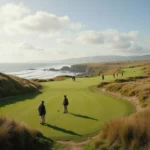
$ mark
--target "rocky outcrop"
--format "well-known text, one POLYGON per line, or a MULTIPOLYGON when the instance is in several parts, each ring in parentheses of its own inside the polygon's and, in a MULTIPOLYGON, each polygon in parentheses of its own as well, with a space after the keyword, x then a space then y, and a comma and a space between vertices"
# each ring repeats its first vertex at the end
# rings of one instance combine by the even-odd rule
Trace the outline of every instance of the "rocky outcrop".
POLYGON ((60 70, 63 71, 71 71, 71 68, 67 66, 62 67, 60 70))
POLYGON ((33 68, 29 68, 31 69, 26 69, 29 70, 37 70, 33 68))
POLYGON ((71 68, 67 66, 65 66, 60 69, 51 68, 47 69, 43 69, 43 71, 71 71, 71 68))
POLYGON ((59 69, 51 68, 49 69, 47 70, 49 71, 59 71, 59 69))
POLYGON ((87 65, 72 65, 71 67, 71 71, 74 72, 79 72, 83 73, 87 72, 87 65))

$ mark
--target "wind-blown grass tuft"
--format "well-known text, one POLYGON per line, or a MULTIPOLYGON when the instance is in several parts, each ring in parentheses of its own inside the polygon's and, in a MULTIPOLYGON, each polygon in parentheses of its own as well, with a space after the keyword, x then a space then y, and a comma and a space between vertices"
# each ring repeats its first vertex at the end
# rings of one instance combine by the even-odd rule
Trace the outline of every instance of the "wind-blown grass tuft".
POLYGON ((94 143, 95 148, 100 149, 104 149, 104 148, 113 150, 113 149, 117 150, 121 149, 122 150, 149 150, 150 146, 150 119, 148 119, 150 115, 150 106, 142 111, 134 114, 128 117, 124 117, 113 120, 105 124, 100 133, 99 138, 94 143))
POLYGON ((41 148, 44 150, 49 149, 52 147, 53 143, 52 141, 44 137, 41 132, 40 132, 36 130, 29 129, 25 124, 20 124, 13 120, 7 120, 9 119, 2 117, 4 118, 0 118, 0 149, 5 150, 41 150, 41 148))

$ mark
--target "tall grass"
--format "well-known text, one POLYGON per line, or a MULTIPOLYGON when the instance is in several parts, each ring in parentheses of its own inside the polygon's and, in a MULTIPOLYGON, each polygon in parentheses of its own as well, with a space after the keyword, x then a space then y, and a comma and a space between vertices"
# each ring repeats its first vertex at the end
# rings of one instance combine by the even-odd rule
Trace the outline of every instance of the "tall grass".
POLYGON ((113 120, 105 124, 100 133, 99 138, 94 143, 94 147, 97 149, 102 150, 100 149, 119 150, 149 150, 150 148, 150 118, 149 120, 150 114, 150 106, 142 111, 134 114, 128 117, 124 117, 113 120))
POLYGON ((143 68, 145 76, 146 75, 150 75, 150 64, 148 65, 143 68))
POLYGON ((32 130, 28 128, 25 124, 20 124, 13 120, 8 120, 7 118, 1 117, 0 120, 0 150, 39 150, 44 149, 42 150, 47 150, 52 146, 53 142, 45 138, 44 137, 41 132, 40 132, 36 130, 32 130))
POLYGON ((19 95, 24 94, 35 92, 39 91, 39 90, 41 87, 42 86, 33 81, 29 80, 28 80, 14 76, 10 75, 5 75, 7 74, 0 73, 0 98, 2 98, 6 97, 19 95))
POLYGON ((148 76, 138 76, 136 77, 130 77, 122 79, 117 79, 113 82, 107 83, 109 82, 103 82, 97 86, 100 88, 102 88, 102 87, 106 89, 106 91, 114 92, 118 92, 119 93, 123 96, 131 97, 135 96, 143 108, 149 105, 150 103, 150 77, 148 76))

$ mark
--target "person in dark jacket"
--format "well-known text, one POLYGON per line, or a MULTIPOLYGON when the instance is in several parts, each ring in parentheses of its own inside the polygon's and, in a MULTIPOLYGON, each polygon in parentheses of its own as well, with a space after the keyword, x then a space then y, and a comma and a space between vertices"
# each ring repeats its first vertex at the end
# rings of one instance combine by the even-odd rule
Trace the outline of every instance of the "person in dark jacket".
POLYGON ((67 107, 69 104, 68 99, 66 95, 64 95, 63 106, 64 104, 64 113, 68 113, 68 108, 67 107))
POLYGON ((41 119, 40 123, 43 124, 45 123, 45 119, 46 111, 44 103, 44 102, 43 100, 38 108, 39 115, 41 118, 41 119))
POLYGON ((104 80, 104 74, 102 74, 102 80, 104 80))
POLYGON ((114 79, 115 78, 115 74, 113 74, 114 79))

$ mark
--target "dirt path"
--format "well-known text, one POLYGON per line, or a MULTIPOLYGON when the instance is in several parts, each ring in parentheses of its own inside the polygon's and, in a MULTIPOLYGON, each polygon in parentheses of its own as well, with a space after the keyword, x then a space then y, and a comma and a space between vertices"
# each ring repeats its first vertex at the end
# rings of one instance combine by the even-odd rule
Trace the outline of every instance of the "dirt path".
POLYGON ((83 150, 83 145, 87 144, 88 143, 92 140, 97 139, 99 135, 96 135, 92 137, 88 137, 85 141, 80 142, 66 141, 57 141, 57 142, 62 144, 67 145, 68 149, 69 150, 83 150))
MULTIPOLYGON (((110 95, 116 98, 127 100, 133 104, 135 106, 136 110, 136 111, 140 111, 142 108, 140 106, 139 101, 136 96, 128 97, 123 96, 118 92, 111 92, 107 91, 103 88, 104 89, 96 88, 91 89, 94 91, 92 92, 98 93, 102 93, 110 95)), ((87 144, 88 143, 92 140, 97 139, 99 135, 95 135, 97 136, 89 137, 84 141, 80 142, 66 141, 56 141, 59 143, 66 145, 68 148, 68 150, 83 150, 83 145, 87 144)))

